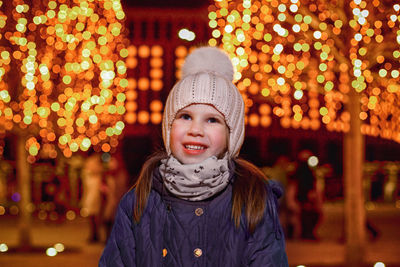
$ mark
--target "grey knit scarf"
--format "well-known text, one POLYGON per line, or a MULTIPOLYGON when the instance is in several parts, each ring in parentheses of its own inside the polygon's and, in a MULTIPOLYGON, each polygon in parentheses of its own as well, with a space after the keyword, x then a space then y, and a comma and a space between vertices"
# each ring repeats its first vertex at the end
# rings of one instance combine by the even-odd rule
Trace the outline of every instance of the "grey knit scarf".
POLYGON ((200 163, 192 164, 182 164, 175 158, 171 155, 169 158, 161 160, 161 164, 159 170, 166 188, 169 191, 177 197, 183 199, 191 201, 201 201, 214 195, 223 190, 229 184, 229 172, 227 156, 222 159, 218 159, 215 155, 209 158, 200 163))

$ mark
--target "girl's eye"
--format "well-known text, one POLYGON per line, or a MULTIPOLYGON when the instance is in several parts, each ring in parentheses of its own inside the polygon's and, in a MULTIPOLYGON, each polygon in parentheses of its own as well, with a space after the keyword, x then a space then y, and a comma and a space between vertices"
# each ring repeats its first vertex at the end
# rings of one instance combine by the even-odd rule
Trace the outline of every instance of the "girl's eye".
POLYGON ((208 119, 208 122, 213 123, 217 123, 220 121, 216 118, 211 117, 211 118, 208 119))
POLYGON ((181 118, 185 120, 189 120, 192 118, 187 114, 181 114, 180 118, 181 118))

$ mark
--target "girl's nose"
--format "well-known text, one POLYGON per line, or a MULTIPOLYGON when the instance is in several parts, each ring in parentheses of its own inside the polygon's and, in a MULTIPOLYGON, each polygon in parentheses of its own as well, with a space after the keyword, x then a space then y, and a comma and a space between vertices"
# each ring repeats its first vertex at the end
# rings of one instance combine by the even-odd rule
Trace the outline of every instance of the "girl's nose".
POLYGON ((189 129, 188 134, 194 136, 203 136, 204 134, 204 132, 202 124, 193 120, 191 124, 189 129))

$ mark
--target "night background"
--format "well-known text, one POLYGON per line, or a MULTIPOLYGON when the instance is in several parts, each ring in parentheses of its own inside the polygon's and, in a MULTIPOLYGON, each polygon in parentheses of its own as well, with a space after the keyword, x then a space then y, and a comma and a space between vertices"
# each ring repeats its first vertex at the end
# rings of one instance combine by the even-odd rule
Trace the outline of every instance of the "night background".
MULTIPOLYGON (((289 266, 400 266, 398 251, 400 237, 397 225, 400 221, 400 107, 399 103, 400 35, 400 6, 389 1, 265 1, 225 1, 121 0, 123 13, 116 0, 84 2, 93 8, 94 17, 83 5, 79 16, 63 6, 77 6, 73 0, 41 1, 14 0, 0 5, 0 128, 0 266, 96 266, 105 243, 86 243, 89 232, 88 216, 82 207, 85 161, 92 154, 99 155, 105 176, 112 174, 111 162, 115 157, 126 176, 125 192, 134 184, 143 164, 152 153, 163 149, 161 123, 164 104, 170 90, 179 79, 183 60, 195 46, 212 45, 223 47, 231 57, 236 68, 235 83, 244 98, 246 109, 246 137, 239 156, 252 162, 270 176, 280 167, 290 176, 298 161, 301 152, 307 150, 317 160, 312 167, 323 195, 323 216, 317 228, 318 241, 310 241, 295 237, 287 240, 289 266), (47 9, 61 12, 58 17, 50 12, 44 13, 47 9), (276 162, 282 158, 286 160, 283 167, 276 162)), ((105 240, 105 231, 102 227, 100 239, 105 240)))

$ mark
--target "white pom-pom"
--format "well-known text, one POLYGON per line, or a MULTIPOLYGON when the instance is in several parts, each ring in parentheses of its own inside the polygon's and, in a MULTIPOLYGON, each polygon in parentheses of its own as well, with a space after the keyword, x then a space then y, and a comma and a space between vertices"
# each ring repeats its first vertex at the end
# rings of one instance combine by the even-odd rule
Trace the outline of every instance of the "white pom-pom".
POLYGON ((231 61, 228 55, 222 50, 218 48, 214 47, 201 47, 196 49, 190 54, 189 54, 184 63, 182 69, 182 78, 194 74, 202 72, 212 72, 217 73, 221 75, 230 81, 232 81, 234 76, 234 69, 231 61))

